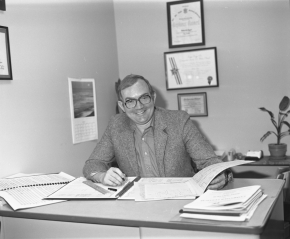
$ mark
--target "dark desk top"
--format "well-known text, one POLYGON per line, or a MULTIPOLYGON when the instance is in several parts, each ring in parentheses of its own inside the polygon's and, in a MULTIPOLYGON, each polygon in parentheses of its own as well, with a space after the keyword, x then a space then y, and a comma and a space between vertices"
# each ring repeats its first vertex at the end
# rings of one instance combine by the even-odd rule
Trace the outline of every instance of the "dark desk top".
POLYGON ((286 159, 273 159, 269 156, 265 156, 259 160, 256 161, 250 164, 247 164, 248 167, 248 165, 255 166, 290 166, 290 156, 286 156, 286 159))
POLYGON ((95 224, 123 226, 175 229, 198 231, 222 232, 248 234, 261 234, 263 231, 284 184, 283 180, 273 179, 234 179, 227 187, 226 189, 236 188, 253 185, 261 185, 264 192, 268 196, 259 206, 252 217, 249 222, 223 222, 196 220, 192 219, 184 220, 179 217, 179 210, 185 205, 193 200, 168 200, 144 202, 138 202, 127 200, 99 200, 77 201, 70 201, 39 207, 16 211, 13 211, 7 204, 0 208, 0 216, 7 217, 47 220, 56 221, 73 222, 95 224))

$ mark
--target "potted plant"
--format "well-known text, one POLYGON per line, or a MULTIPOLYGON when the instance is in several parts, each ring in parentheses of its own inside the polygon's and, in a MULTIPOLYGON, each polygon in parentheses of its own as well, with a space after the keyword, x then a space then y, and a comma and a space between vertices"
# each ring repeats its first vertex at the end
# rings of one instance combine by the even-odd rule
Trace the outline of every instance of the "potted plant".
POLYGON ((290 110, 286 111, 289 107, 290 103, 290 99, 286 96, 284 96, 279 105, 279 108, 278 121, 275 120, 274 114, 270 111, 263 107, 259 108, 261 110, 265 112, 268 112, 271 118, 271 122, 272 122, 276 129, 276 131, 268 131, 260 140, 262 143, 269 135, 273 134, 276 135, 277 139, 277 143, 270 143, 269 145, 269 149, 271 158, 278 159, 282 159, 286 158, 287 144, 281 143, 281 139, 286 136, 290 134, 290 123, 285 120, 288 115, 290 112, 290 110), (282 128, 285 124, 288 128, 286 131, 282 132, 282 128))

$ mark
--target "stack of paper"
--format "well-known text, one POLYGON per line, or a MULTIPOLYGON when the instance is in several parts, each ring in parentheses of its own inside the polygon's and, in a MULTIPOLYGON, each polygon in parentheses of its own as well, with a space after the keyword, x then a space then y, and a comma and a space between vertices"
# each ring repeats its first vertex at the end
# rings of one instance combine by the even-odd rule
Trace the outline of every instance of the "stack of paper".
POLYGON ((226 162, 217 163, 209 166, 201 170, 192 177, 184 178, 143 178, 130 189, 121 199, 132 199, 138 201, 167 200, 168 199, 194 199, 198 196, 202 195, 210 183, 215 177, 226 169, 232 167, 240 165, 249 163, 253 161, 237 160, 236 161, 226 162))
POLYGON ((218 191, 212 190, 208 190, 196 200, 184 206, 181 212, 180 216, 184 218, 190 218, 211 220, 228 221, 246 221, 250 219, 257 207, 259 203, 265 199, 268 195, 264 195, 259 185, 250 186, 228 190, 222 190, 218 191))

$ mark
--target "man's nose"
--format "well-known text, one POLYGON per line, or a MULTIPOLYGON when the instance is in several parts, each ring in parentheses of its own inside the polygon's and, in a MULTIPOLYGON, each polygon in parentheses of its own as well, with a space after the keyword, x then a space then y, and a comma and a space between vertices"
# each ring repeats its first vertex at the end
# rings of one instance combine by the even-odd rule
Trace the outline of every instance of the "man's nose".
POLYGON ((140 109, 144 107, 144 105, 138 100, 137 99, 137 103, 135 108, 140 109))

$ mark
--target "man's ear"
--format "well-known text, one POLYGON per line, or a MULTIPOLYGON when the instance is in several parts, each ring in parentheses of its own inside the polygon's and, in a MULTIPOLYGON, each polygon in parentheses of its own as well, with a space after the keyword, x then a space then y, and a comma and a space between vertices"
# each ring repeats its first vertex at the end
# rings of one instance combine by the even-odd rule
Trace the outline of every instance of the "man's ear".
POLYGON ((156 92, 154 92, 153 95, 153 100, 154 104, 155 104, 157 96, 156 92))
POLYGON ((125 112, 124 105, 123 107, 123 102, 122 101, 118 101, 118 106, 123 110, 121 111, 125 112))

